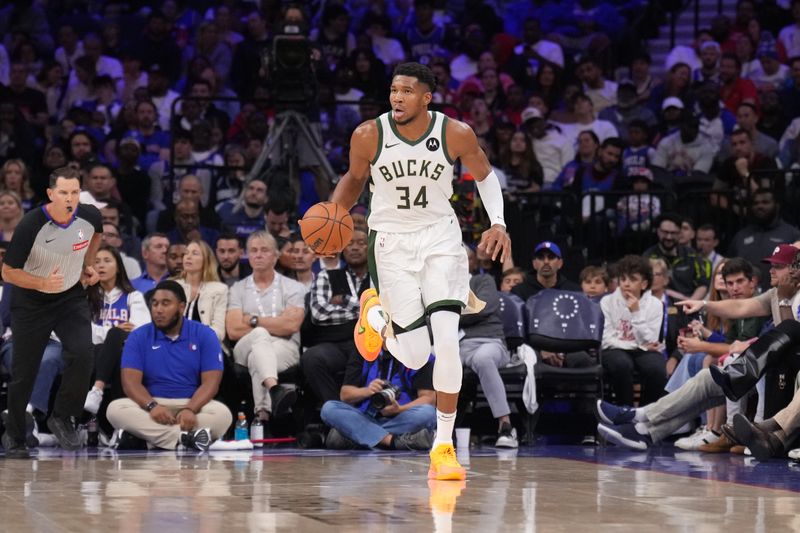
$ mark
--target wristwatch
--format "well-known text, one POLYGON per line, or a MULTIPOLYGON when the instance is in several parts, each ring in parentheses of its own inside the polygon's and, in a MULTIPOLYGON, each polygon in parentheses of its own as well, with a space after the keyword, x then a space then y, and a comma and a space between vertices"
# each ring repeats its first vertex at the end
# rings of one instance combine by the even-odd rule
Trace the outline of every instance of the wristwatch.
POLYGON ((153 400, 149 401, 144 407, 144 408, 147 412, 151 412, 155 407, 159 405, 157 401, 153 400))
POLYGON ((250 318, 249 322, 250 326, 254 328, 256 328, 258 325, 258 320, 259 320, 258 316, 254 315, 250 318))
POLYGON ((778 301, 778 306, 781 307, 791 307, 792 303, 791 299, 787 298, 783 298, 778 301))

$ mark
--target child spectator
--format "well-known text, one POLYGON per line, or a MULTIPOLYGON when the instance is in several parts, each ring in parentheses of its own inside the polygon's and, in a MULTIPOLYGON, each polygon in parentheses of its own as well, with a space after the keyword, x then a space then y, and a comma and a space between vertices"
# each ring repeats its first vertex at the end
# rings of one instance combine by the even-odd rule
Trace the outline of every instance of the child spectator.
POLYGON ((619 235, 629 229, 633 231, 648 231, 651 227, 654 220, 661 215, 661 200, 650 193, 650 186, 653 181, 653 173, 646 167, 632 167, 630 170, 631 174, 627 175, 631 182, 633 192, 619 200, 617 204, 617 220, 618 224, 617 231, 619 235))
POLYGON ((622 163, 623 171, 624 175, 629 176, 632 168, 648 168, 655 151, 648 143, 650 132, 649 128, 645 122, 640 120, 633 120, 628 127, 628 134, 629 146, 623 150, 622 163))
POLYGON ((609 275, 607 271, 604 267, 590 265, 584 268, 581 272, 579 278, 582 292, 587 296, 591 298, 598 298, 603 296, 608 293, 608 289, 610 281, 609 275))
POLYGON ((619 286, 616 291, 602 300, 601 305, 605 320, 602 344, 602 361, 618 403, 622 405, 631 405, 633 401, 633 380, 634 368, 638 374, 642 387, 641 405, 646 405, 655 401, 664 394, 664 387, 667 381, 664 357, 660 350, 659 339, 663 316, 663 304, 652 295, 649 289, 652 284, 653 272, 648 260, 639 256, 629 255, 622 258, 614 267, 619 278, 619 286))
POLYGON ((518 267, 514 267, 503 271, 500 284, 500 291, 506 293, 511 293, 511 289, 522 282, 524 278, 524 270, 518 267))

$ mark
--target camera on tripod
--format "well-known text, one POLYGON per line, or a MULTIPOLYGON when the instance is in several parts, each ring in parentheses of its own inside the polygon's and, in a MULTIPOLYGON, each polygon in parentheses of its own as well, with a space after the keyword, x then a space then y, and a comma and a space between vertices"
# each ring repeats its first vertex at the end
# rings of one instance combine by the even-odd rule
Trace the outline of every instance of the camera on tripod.
POLYGON ((266 71, 273 89, 273 99, 279 109, 288 109, 300 111, 304 111, 316 100, 317 92, 317 86, 316 79, 312 65, 312 47, 307 37, 303 35, 299 26, 293 25, 285 25, 281 34, 274 37, 271 49, 265 50, 262 57, 262 63, 266 71))
POLYGON ((370 398, 370 406, 379 411, 396 401, 400 394, 400 388, 390 382, 384 381, 382 386, 382 390, 373 394, 370 398))

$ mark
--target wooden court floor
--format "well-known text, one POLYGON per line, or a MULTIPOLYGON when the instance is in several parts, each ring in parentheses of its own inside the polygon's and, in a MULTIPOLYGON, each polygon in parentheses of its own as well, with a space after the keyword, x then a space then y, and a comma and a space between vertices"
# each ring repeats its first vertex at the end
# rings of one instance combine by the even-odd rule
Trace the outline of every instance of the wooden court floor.
POLYGON ((470 469, 467 483, 427 482, 427 456, 410 453, 300 451, 292 449, 245 452, 216 452, 204 455, 178 452, 79 452, 41 451, 37 459, 28 461, 0 459, 0 531, 23 532, 222 532, 445 532, 454 531, 480 532, 687 531, 800 531, 800 471, 783 460, 760 464, 749 458, 688 453, 675 454, 672 449, 636 454, 610 448, 585 448, 577 446, 539 446, 500 453, 491 448, 475 450, 468 457, 460 456, 470 469))

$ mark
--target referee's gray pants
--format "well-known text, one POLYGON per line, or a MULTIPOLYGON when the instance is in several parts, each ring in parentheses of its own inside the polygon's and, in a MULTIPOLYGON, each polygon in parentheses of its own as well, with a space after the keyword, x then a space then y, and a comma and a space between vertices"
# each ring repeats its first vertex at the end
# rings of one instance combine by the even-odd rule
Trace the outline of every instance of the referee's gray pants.
POLYGON ((21 443, 25 436, 25 410, 30 399, 45 349, 51 332, 55 332, 63 346, 63 357, 65 365, 52 414, 59 417, 81 416, 93 368, 93 348, 91 334, 91 324, 89 304, 84 290, 79 283, 52 301, 36 302, 27 297, 24 302, 12 302, 11 313, 11 325, 13 340, 12 376, 8 386, 8 421, 6 429, 10 437, 21 443))

